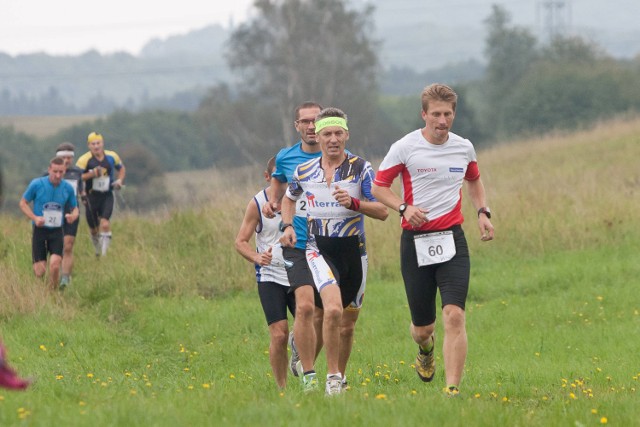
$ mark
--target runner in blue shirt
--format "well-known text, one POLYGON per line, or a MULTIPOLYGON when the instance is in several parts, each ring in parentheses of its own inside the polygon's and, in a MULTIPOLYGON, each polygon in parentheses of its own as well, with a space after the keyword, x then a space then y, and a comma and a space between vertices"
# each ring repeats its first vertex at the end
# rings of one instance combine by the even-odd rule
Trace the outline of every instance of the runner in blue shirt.
POLYGON ((36 178, 29 184, 19 203, 20 208, 25 215, 33 221, 32 251, 33 267, 35 275, 40 278, 44 277, 47 269, 47 255, 50 255, 49 264, 49 282, 52 289, 56 289, 58 285, 63 251, 63 222, 72 223, 78 218, 79 212, 76 198, 72 185, 62 180, 66 170, 63 158, 55 157, 50 162, 48 169, 48 176, 36 178), (33 209, 29 205, 33 201, 33 209))

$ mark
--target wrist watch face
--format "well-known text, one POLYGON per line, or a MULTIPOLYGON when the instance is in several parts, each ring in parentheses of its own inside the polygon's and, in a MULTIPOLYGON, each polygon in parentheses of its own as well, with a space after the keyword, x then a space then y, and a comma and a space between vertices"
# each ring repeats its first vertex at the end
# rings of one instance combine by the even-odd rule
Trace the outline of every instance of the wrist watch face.
POLYGON ((402 203, 399 207, 399 213, 401 217, 407 209, 407 203, 402 203))

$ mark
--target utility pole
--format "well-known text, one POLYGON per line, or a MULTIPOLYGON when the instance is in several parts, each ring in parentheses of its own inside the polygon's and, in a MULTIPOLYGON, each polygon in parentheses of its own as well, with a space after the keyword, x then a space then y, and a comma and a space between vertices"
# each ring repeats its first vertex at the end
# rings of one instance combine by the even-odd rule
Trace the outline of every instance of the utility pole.
POLYGON ((569 32, 571 25, 571 9, 570 0, 537 0, 536 11, 538 26, 542 30, 548 42, 559 36, 565 35, 569 32))

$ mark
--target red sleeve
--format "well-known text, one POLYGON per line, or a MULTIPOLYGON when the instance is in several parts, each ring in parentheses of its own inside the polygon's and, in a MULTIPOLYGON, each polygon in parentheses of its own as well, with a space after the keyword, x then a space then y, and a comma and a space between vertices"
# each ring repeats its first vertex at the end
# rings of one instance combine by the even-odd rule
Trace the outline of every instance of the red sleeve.
POLYGON ((404 164, 398 164, 390 168, 383 170, 378 170, 374 180, 374 184, 383 187, 390 187, 397 176, 401 173, 404 168, 404 164))
POLYGON ((469 181, 474 181, 480 178, 480 174, 477 162, 473 161, 468 164, 467 170, 465 175, 465 179, 469 181))

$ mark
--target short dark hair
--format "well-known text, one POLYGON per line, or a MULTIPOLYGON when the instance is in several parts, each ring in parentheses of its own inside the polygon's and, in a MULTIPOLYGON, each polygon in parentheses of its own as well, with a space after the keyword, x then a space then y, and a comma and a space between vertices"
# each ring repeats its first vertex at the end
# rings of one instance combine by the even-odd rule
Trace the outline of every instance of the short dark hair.
POLYGON ((56 148, 56 152, 61 151, 75 151, 75 148, 73 144, 69 142, 63 142, 56 148))
POLYGON ((271 175, 275 169, 275 157, 276 156, 272 157, 268 160, 267 165, 266 171, 271 175))
POLYGON ((336 117, 341 118, 348 122, 348 118, 346 114, 341 109, 334 107, 328 107, 326 108, 321 110, 317 116, 316 117, 316 122, 324 118, 331 117, 336 117))
POLYGON ((312 108, 317 108, 321 110, 323 109, 322 105, 316 102, 312 101, 307 101, 303 103, 299 105, 298 105, 294 111, 294 120, 298 120, 299 118, 299 112, 301 109, 312 108))
POLYGON ((49 165, 64 165, 65 163, 63 158, 59 157, 55 157, 50 160, 49 165))

